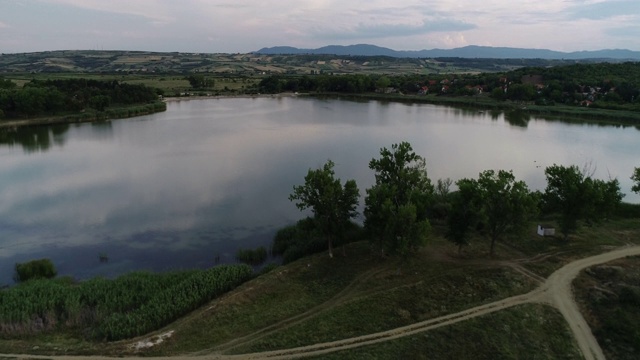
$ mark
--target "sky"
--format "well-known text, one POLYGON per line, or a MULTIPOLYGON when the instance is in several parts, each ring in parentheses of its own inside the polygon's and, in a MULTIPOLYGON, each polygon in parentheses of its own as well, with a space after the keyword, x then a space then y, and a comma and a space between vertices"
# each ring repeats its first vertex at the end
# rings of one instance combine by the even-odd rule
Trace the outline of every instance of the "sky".
POLYGON ((640 0, 406 0, 400 1, 378 0, 36 0, 0 0, 0 53, 13 53, 55 50, 136 50, 167 52, 246 53, 265 47, 290 46, 302 48, 315 48, 327 45, 371 44, 399 50, 446 49, 471 45, 547 49, 566 52, 583 50, 618 49, 640 50, 640 0))

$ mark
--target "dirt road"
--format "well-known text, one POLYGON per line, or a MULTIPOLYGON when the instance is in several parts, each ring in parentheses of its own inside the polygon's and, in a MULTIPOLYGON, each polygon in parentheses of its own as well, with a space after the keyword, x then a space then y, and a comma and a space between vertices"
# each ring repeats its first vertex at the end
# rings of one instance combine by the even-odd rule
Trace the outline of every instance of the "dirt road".
MULTIPOLYGON (((596 265, 608 262, 622 257, 640 255, 640 246, 621 248, 602 254, 586 258, 569 263, 552 274, 536 289, 526 294, 516 296, 444 316, 382 332, 331 342, 316 344, 302 347, 249 354, 237 355, 229 355, 213 354, 193 356, 159 357, 155 358, 119 357, 123 360, 140 360, 144 359, 169 360, 183 360, 236 359, 240 360, 259 359, 287 359, 320 355, 332 352, 340 351, 391 340, 438 328, 526 303, 544 303, 556 307, 566 319, 586 360, 605 359, 603 352, 578 308, 571 290, 571 283, 581 270, 596 265)), ((90 357, 61 356, 5 355, 0 355, 20 359, 38 359, 71 360, 87 359, 98 360, 112 360, 115 358, 102 356, 90 357)))

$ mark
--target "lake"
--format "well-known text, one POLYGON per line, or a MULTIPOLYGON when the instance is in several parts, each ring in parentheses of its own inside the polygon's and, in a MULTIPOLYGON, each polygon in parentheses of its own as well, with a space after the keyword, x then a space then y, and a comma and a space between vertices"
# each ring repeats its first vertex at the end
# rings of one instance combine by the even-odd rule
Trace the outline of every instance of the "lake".
POLYGON ((426 158, 429 176, 434 183, 438 178, 476 177, 483 169, 510 169, 533 189, 545 189, 544 167, 554 164, 577 165, 591 164, 597 178, 618 177, 627 202, 639 203, 640 197, 630 192, 632 169, 640 165, 640 132, 636 127, 607 126, 549 121, 520 114, 458 109, 434 105, 285 97, 231 98, 169 102, 165 113, 102 123, 0 130, 0 285, 12 283, 14 263, 45 257, 52 259, 60 274, 82 279, 99 275, 111 277, 132 270, 163 270, 202 267, 233 261, 237 249, 269 245, 276 230, 305 216, 287 198, 294 185, 302 184, 308 168, 317 168, 332 158, 338 178, 357 180, 362 197, 375 180, 367 162, 378 156, 381 147, 408 140, 418 154, 426 158), (99 254, 108 255, 108 262, 99 262, 99 254))

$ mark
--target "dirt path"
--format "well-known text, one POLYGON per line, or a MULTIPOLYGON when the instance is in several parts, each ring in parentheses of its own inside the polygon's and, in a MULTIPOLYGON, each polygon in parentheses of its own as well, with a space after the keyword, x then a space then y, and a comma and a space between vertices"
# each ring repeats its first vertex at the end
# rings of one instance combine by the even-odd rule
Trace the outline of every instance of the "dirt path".
MULTIPOLYGON (((508 298, 455 313, 386 331, 347 339, 295 348, 249 354, 235 355, 210 354, 206 355, 149 358, 123 357, 117 358, 124 360, 140 360, 144 359, 169 360, 187 360, 232 359, 244 360, 255 359, 287 359, 301 357, 315 356, 377 343, 415 334, 488 314, 522 304, 534 302, 545 303, 558 308, 567 321, 586 360, 605 359, 603 352, 592 333, 574 300, 571 288, 571 283, 581 270, 596 265, 608 262, 622 257, 640 255, 640 246, 622 248, 609 252, 575 261, 564 266, 555 272, 539 287, 529 293, 508 298)), ((95 356, 96 357, 56 356, 11 355, 0 355, 20 359, 37 359, 70 360, 86 359, 97 360, 113 360, 113 357, 95 356)))
POLYGON ((626 247, 602 254, 578 260, 570 263, 553 273, 545 282, 540 289, 543 291, 538 298, 532 298, 532 301, 546 302, 555 307, 560 311, 567 321, 586 360, 597 359, 605 359, 603 352, 592 333, 586 321, 580 311, 573 297, 571 286, 572 281, 579 273, 583 269, 627 256, 640 255, 640 246, 634 246, 632 247, 626 247))

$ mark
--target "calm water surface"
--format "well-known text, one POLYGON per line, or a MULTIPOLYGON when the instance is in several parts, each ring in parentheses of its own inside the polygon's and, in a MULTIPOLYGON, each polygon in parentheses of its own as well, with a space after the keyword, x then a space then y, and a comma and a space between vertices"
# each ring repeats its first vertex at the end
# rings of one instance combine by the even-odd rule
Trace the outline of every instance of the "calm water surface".
POLYGON ((512 169, 518 179, 525 180, 533 190, 545 188, 544 168, 555 163, 566 165, 591 163, 598 178, 618 177, 627 202, 640 202, 639 196, 630 193, 632 168, 640 166, 640 132, 636 128, 562 123, 499 113, 468 111, 430 105, 287 98, 259 98, 251 99, 220 99, 170 102, 165 113, 107 123, 21 129, 14 132, 0 132, 0 285, 11 283, 14 263, 42 257, 52 258, 60 274, 83 278, 99 275, 112 276, 136 269, 160 270, 212 266, 217 255, 222 262, 232 262, 236 249, 269 244, 276 230, 304 216, 287 199, 293 185, 301 184, 306 171, 333 159, 339 178, 356 180, 362 193, 375 180, 367 165, 370 159, 378 156, 380 147, 406 140, 426 159, 431 179, 474 177, 484 169, 512 169), (100 253, 108 255, 108 263, 97 261, 100 253))

